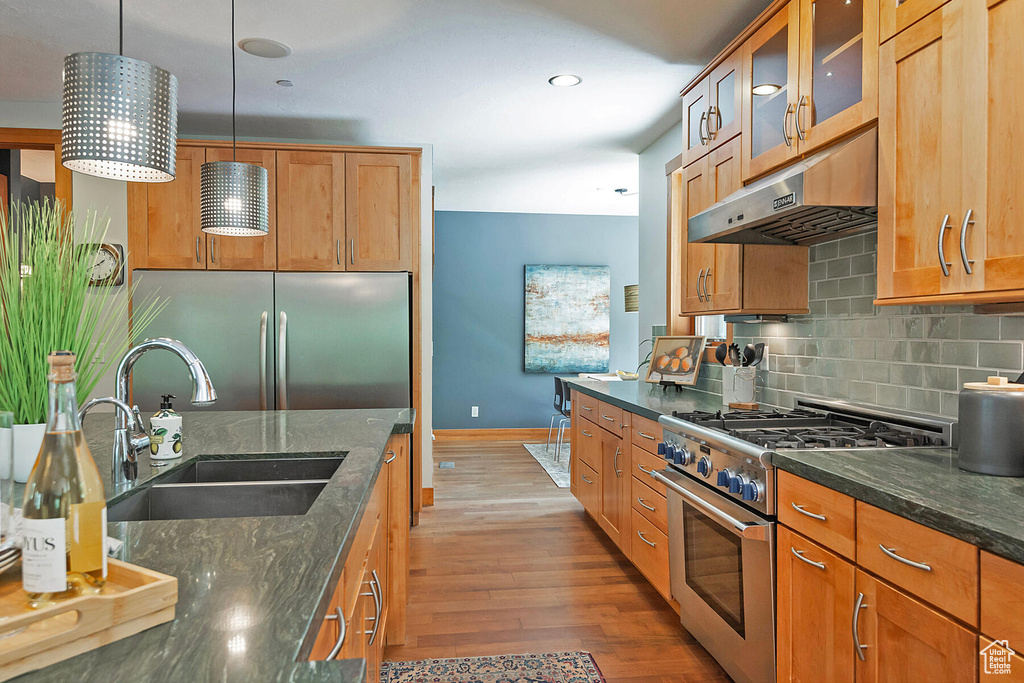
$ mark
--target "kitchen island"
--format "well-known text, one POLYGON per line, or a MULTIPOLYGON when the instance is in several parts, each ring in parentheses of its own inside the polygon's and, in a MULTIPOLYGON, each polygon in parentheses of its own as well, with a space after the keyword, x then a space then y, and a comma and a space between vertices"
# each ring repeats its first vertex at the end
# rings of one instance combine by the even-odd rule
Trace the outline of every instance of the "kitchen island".
POLYGON ((306 514, 291 516, 108 523, 108 535, 125 542, 116 558, 177 577, 179 584, 175 620, 16 679, 28 681, 106 681, 129 680, 176 681, 331 681, 351 683, 365 679, 365 660, 306 662, 381 468, 390 436, 411 433, 415 416, 411 409, 235 412, 183 412, 184 456, 163 467, 152 467, 147 456, 140 457, 138 481, 132 487, 115 490, 109 481, 114 418, 108 414, 89 415, 85 435, 106 487, 109 506, 124 499, 192 460, 281 456, 345 456, 342 463, 306 514))

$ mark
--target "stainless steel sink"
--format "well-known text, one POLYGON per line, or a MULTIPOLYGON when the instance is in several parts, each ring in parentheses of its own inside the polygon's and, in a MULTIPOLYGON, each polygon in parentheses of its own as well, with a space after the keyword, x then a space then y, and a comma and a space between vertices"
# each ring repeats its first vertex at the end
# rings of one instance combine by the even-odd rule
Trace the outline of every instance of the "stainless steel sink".
POLYGON ((295 480, 329 479, 344 460, 344 456, 331 457, 281 458, 268 458, 236 460, 207 460, 195 461, 160 478, 159 484, 174 483, 253 482, 295 480))
POLYGON ((159 478, 157 482, 108 507, 108 520, 112 522, 301 515, 306 513, 343 461, 344 455, 330 457, 266 458, 194 461, 159 478))
POLYGON ((158 484, 151 486, 108 508, 108 522, 134 521, 301 515, 306 513, 326 485, 329 480, 259 482, 158 484))

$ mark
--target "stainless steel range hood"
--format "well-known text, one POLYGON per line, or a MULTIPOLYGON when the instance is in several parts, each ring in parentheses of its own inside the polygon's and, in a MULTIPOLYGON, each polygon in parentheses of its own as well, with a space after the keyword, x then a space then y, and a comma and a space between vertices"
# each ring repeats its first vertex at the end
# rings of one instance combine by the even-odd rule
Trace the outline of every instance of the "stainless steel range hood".
POLYGON ((877 129, 872 129, 747 186, 688 220, 688 242, 787 245, 808 245, 840 238, 874 228, 877 222, 877 129))

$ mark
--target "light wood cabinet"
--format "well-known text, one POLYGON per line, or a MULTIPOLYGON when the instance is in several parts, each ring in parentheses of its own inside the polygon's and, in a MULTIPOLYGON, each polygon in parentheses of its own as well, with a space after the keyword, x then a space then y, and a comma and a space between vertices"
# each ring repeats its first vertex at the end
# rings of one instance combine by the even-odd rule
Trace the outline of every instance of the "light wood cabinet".
POLYGON ((585 509, 595 520, 599 518, 601 506, 602 490, 601 475, 582 459, 580 459, 580 468, 579 500, 585 509))
POLYGON ((601 502, 598 517, 598 522, 611 539, 622 548, 627 531, 628 525, 630 475, 629 470, 629 454, 623 447, 623 438, 601 429, 600 438, 600 448, 602 465, 601 490, 601 502))
POLYGON ((854 558, 856 554, 856 501, 851 497, 784 471, 777 471, 778 521, 847 558, 854 558))
MULTIPOLYGON (((684 226, 682 245, 685 266, 681 275, 683 309, 678 315, 698 315, 747 311, 789 313, 802 313, 808 310, 807 274, 809 253, 806 247, 688 243, 684 226)), ((741 170, 740 157, 742 134, 706 155, 683 170, 683 214, 687 220, 741 188, 741 170)), ((670 269, 680 267, 670 263, 670 269)))
POLYGON ((237 237, 217 235, 206 235, 208 259, 207 270, 243 270, 247 271, 266 270, 275 271, 277 264, 276 177, 276 154, 271 150, 245 148, 234 151, 226 146, 205 149, 205 158, 207 162, 235 160, 260 166, 267 170, 268 178, 268 232, 265 236, 255 237, 237 237))
POLYGON ((855 569, 854 565, 780 525, 777 536, 777 672, 779 681, 829 681, 833 683, 854 683, 854 657, 851 645, 850 625, 855 605, 855 569))
POLYGON ((884 43, 946 3, 949 0, 879 0, 879 41, 884 43))
MULTIPOLYGON (((1024 621, 1021 617, 1024 612, 1024 565, 998 556, 983 550, 980 554, 980 629, 982 633, 990 635, 993 639, 1008 640, 1011 648, 1024 655, 1024 621)), ((1024 667, 1018 672, 1024 677, 1024 667)))
POLYGON ((412 160, 410 156, 387 154, 349 153, 346 160, 346 236, 348 240, 348 270, 369 271, 412 271, 413 218, 412 199, 412 160))
POLYGON ((860 643, 866 646, 863 650, 864 660, 856 659, 856 679, 858 683, 881 683, 887 681, 921 681, 959 683, 977 680, 978 637, 949 618, 862 571, 857 569, 856 589, 861 600, 859 614, 854 623, 860 643))
POLYGON ((346 180, 345 157, 344 153, 279 151, 277 155, 277 177, 278 269, 284 271, 344 271, 346 262, 345 202, 346 198, 345 184, 346 180))
POLYGON ((721 63, 699 83, 688 90, 683 97, 684 136, 683 157, 684 165, 688 165, 722 145, 740 133, 743 92, 741 69, 742 65, 742 54, 737 51, 721 63))
POLYGON ((127 183, 128 203, 128 237, 129 265, 131 269, 207 269, 206 236, 201 230, 200 211, 200 187, 201 167, 205 160, 205 148, 178 145, 176 155, 176 174, 174 180, 164 183, 127 183))

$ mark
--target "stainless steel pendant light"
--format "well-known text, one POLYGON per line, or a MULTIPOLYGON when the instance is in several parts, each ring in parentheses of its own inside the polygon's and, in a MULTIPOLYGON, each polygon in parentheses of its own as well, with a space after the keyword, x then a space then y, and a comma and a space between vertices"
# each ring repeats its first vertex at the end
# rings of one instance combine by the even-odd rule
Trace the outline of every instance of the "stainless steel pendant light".
MULTIPOLYGON (((221 235, 238 236, 265 236, 268 232, 268 175, 266 169, 259 165, 233 161, 204 162, 201 169, 201 227, 204 232, 221 235)), ((233 0, 231 5, 232 93, 232 128, 233 160, 236 154, 236 136, 235 9, 233 0)))
POLYGON ((177 129, 177 78, 172 74, 147 62, 123 56, 123 0, 119 1, 119 54, 85 52, 68 55, 64 61, 61 157, 63 165, 71 170, 95 176, 135 182, 166 182, 174 179, 177 129))

